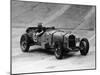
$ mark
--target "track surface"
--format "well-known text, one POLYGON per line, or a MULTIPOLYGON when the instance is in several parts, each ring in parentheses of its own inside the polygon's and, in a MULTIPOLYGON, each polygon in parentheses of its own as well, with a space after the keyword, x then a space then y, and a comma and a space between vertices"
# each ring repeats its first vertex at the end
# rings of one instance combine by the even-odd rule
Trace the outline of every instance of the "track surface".
POLYGON ((86 31, 79 31, 81 32, 76 34, 78 35, 79 33, 82 37, 84 35, 89 39, 90 45, 90 47, 89 52, 87 56, 82 56, 81 57, 80 52, 73 52, 66 54, 65 53, 64 59, 60 60, 57 60, 52 52, 51 52, 47 50, 37 49, 41 47, 37 46, 35 46, 31 47, 30 52, 26 53, 21 52, 21 50, 18 42, 19 42, 21 31, 22 33, 24 29, 20 28, 22 29, 13 29, 13 33, 12 32, 13 36, 12 34, 13 37, 12 42, 13 40, 12 45, 12 72, 15 73, 21 73, 36 72, 54 71, 67 70, 76 70, 80 69, 78 70, 83 69, 94 69, 95 67, 95 34, 93 37, 94 31, 87 31, 87 34, 86 31), (16 35, 14 32, 17 32, 16 35))

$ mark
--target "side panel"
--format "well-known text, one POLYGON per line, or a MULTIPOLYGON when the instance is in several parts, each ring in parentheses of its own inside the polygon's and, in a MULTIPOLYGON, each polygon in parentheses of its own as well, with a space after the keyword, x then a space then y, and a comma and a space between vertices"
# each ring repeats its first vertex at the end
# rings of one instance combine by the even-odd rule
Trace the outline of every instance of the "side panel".
POLYGON ((41 37, 39 41, 41 42, 41 46, 44 48, 50 48, 51 44, 51 38, 52 34, 51 36, 48 32, 45 32, 41 37))
POLYGON ((54 45, 56 41, 57 42, 63 43, 64 39, 63 41, 63 33, 61 32, 57 32, 53 34, 53 43, 54 45))

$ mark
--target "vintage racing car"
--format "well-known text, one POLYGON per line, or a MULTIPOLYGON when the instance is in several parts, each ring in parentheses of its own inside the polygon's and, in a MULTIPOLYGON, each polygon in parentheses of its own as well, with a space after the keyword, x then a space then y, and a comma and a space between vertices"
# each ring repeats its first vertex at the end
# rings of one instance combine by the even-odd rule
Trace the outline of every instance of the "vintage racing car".
POLYGON ((75 35, 72 33, 68 33, 54 27, 42 27, 42 25, 38 25, 37 27, 30 27, 26 29, 26 33, 21 36, 20 43, 21 50, 24 52, 28 52, 30 47, 31 46, 35 45, 39 45, 48 50, 49 49, 53 49, 54 51, 55 57, 58 59, 62 59, 65 51, 70 52, 68 51, 73 51, 77 49, 80 51, 81 55, 85 55, 83 56, 87 55, 87 54, 89 50, 89 44, 88 39, 84 38, 79 38, 75 35))

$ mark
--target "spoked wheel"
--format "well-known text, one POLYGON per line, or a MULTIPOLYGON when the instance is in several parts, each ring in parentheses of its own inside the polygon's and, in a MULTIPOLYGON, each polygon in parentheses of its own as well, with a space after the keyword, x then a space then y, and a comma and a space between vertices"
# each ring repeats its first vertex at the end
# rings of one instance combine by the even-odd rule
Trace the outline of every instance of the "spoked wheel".
POLYGON ((81 55, 87 55, 87 54, 89 50, 89 43, 87 39, 85 38, 83 38, 80 43, 80 51, 81 55))
POLYGON ((55 45, 55 57, 58 59, 62 59, 63 57, 63 49, 61 43, 58 43, 58 41, 55 45))
POLYGON ((29 43, 29 38, 27 34, 26 34, 22 35, 22 36, 20 40, 20 46, 22 51, 24 52, 28 52, 29 50, 29 46, 30 48, 29 43))

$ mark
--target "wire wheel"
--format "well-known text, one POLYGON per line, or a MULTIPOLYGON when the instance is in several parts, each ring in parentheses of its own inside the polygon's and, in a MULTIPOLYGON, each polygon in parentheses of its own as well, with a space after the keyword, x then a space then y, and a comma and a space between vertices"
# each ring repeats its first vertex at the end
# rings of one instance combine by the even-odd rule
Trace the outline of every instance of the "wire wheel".
POLYGON ((80 43, 80 51, 81 55, 87 55, 87 54, 89 50, 89 43, 87 39, 83 38, 80 43))
POLYGON ((63 49, 61 44, 57 42, 55 45, 55 57, 58 59, 62 59, 63 57, 63 49))
POLYGON ((22 35, 20 42, 20 46, 22 51, 24 52, 28 52, 29 50, 29 43, 28 39, 29 39, 27 34, 23 34, 25 35, 22 35))

